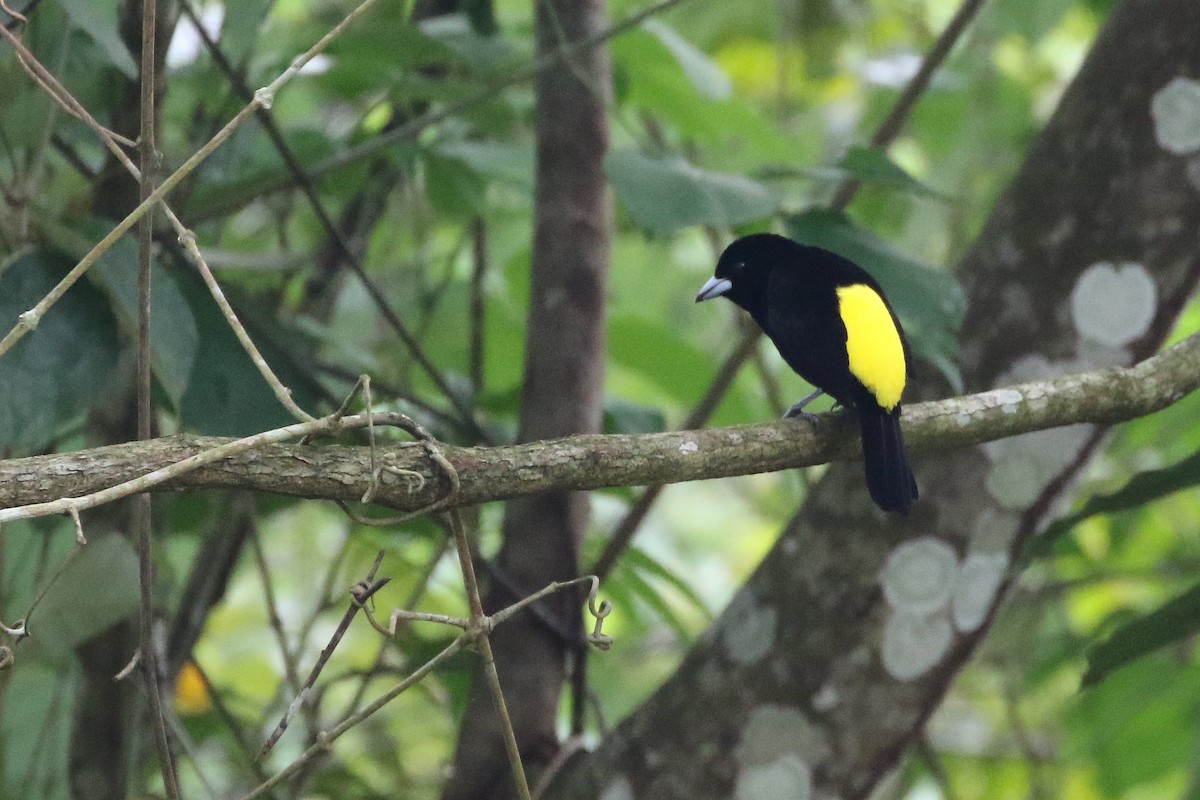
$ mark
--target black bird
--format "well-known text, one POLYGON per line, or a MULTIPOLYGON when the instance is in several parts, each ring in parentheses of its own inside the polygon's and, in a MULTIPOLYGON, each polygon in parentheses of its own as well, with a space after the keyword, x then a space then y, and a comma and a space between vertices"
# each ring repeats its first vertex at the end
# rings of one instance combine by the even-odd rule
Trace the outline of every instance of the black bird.
POLYGON ((790 367, 818 390, 791 407, 785 416, 801 416, 804 406, 823 391, 845 407, 856 409, 860 423, 866 480, 871 497, 881 509, 906 514, 919 492, 907 458, 900 425, 901 398, 911 366, 911 354, 898 319, 876 281, 853 261, 818 247, 806 246, 776 234, 762 233, 743 237, 731 243, 720 257, 714 276, 701 289, 695 300, 699 302, 723 295, 750 313, 790 367))

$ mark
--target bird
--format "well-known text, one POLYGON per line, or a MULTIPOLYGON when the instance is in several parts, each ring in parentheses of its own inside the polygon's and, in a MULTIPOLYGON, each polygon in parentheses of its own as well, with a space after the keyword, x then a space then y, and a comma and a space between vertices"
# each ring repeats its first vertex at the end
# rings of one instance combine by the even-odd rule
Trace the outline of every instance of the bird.
POLYGON ((784 417, 804 417, 804 406, 824 392, 844 408, 856 410, 860 426, 866 482, 871 498, 883 510, 907 514, 919 491, 905 449, 900 423, 901 399, 911 369, 912 355, 899 320, 878 283, 854 261, 823 248, 807 245, 774 233, 756 233, 736 239, 721 254, 714 274, 696 295, 696 303, 723 296, 747 311, 772 342, 787 365, 817 390, 789 408, 784 417))

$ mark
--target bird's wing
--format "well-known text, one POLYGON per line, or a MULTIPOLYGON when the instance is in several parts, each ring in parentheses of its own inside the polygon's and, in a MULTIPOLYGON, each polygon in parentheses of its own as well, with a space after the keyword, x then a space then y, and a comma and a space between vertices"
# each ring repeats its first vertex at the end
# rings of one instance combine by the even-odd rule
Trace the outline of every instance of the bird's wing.
POLYGON ((851 404, 849 366, 846 346, 847 336, 845 326, 838 312, 837 298, 832 284, 825 286, 810 280, 799 270, 777 269, 773 272, 768 288, 766 332, 787 364, 804 379, 845 405, 851 404))

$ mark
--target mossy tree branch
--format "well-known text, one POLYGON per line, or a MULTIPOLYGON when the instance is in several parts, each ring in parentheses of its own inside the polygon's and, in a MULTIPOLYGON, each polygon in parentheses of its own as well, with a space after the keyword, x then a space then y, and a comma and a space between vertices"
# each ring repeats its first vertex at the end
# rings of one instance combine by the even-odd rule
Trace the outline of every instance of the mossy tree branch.
MULTIPOLYGON (((442 445, 442 452, 458 473, 460 486, 451 504, 462 506, 559 489, 583 490, 718 478, 788 469, 856 458, 858 447, 853 426, 838 415, 821 415, 815 424, 790 420, 718 429, 635 435, 582 435, 512 446, 467 448, 442 445)), ((1200 388, 1200 337, 1200 333, 1134 366, 1099 370, 906 407, 905 434, 913 452, 950 450, 1019 434, 1083 422, 1113 424, 1148 415, 1200 388)), ((93 493, 231 441, 213 437, 176 436, 67 453, 0 461, 0 509, 0 520, 22 516, 15 507, 93 493)), ((368 447, 273 444, 245 451, 163 483, 160 489, 178 491, 233 487, 318 499, 357 501, 370 479, 368 447)), ((398 471, 385 474, 375 499, 378 504, 405 511, 424 508, 448 494, 445 477, 421 445, 407 443, 386 448, 383 458, 398 471)))

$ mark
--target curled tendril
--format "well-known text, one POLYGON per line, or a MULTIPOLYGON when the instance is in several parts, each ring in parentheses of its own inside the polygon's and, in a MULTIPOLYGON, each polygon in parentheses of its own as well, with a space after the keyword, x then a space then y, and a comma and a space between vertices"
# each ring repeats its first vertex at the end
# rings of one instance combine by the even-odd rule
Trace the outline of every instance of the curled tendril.
POLYGON ((607 651, 613 643, 613 638, 602 632, 603 620, 612 613, 613 605, 607 600, 601 600, 597 602, 599 587, 599 579, 595 576, 590 576, 591 584, 588 596, 588 610, 595 619, 592 633, 586 637, 588 643, 600 650, 607 651))
POLYGON ((26 619, 22 618, 17 620, 10 626, 0 621, 0 629, 6 634, 18 641, 30 635, 26 625, 26 619))

